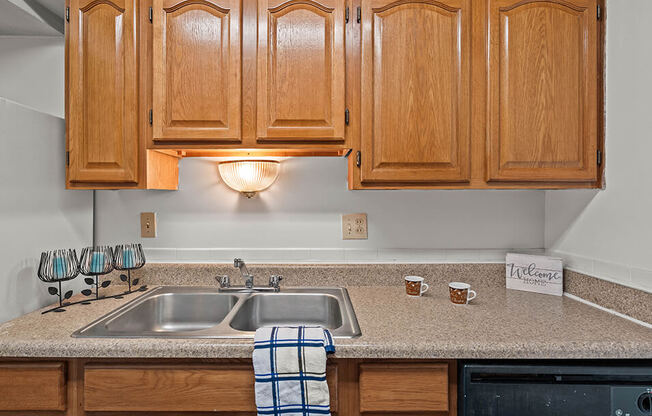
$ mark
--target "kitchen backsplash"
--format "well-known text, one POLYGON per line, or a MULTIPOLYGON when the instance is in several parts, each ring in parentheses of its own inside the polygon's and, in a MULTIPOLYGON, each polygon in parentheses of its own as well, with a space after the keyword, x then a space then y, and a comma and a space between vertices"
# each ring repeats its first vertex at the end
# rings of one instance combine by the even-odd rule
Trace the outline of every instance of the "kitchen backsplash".
POLYGON ((632 266, 619 263, 595 259, 590 258, 556 250, 549 250, 548 255, 559 257, 564 261, 564 267, 569 270, 628 287, 652 293, 652 270, 632 266))
POLYGON ((280 248, 276 249, 260 248, 214 248, 206 249, 198 248, 194 249, 182 248, 144 248, 149 263, 230 263, 237 257, 245 259, 249 263, 269 263, 273 264, 314 263, 414 263, 418 264, 443 263, 504 263, 506 252, 515 252, 531 254, 543 254, 544 249, 499 249, 495 250, 485 249, 452 250, 440 249, 377 249, 365 248, 361 249, 345 248, 280 248))

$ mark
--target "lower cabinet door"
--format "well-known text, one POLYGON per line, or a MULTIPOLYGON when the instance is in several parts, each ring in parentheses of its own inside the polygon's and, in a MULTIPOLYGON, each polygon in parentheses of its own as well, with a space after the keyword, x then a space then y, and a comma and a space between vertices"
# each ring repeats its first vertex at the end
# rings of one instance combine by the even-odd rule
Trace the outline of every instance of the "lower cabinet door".
POLYGON ((361 363, 359 371, 360 413, 419 414, 444 414, 449 411, 449 382, 448 375, 449 367, 447 363, 380 363, 361 363))
MULTIPOLYGON (((89 411, 118 412, 219 412, 255 414, 254 374, 251 364, 222 364, 128 365, 92 364, 86 366, 84 372, 84 410, 89 411)), ((337 412, 337 366, 328 366, 327 377, 331 394, 331 411, 337 412)))
POLYGON ((0 363, 0 411, 61 411, 66 409, 66 394, 65 363, 58 363, 37 362, 33 363, 0 363))

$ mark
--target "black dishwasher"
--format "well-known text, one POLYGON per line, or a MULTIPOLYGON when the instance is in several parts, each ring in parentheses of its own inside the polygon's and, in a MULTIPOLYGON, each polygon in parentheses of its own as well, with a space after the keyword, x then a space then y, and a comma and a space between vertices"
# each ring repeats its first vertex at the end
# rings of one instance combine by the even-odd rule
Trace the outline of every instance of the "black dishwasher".
POLYGON ((525 364, 501 363, 497 364, 475 363, 464 363, 460 369, 459 416, 651 416, 652 416, 652 363, 648 361, 642 363, 632 363, 616 365, 550 363, 546 364, 529 363, 525 364))

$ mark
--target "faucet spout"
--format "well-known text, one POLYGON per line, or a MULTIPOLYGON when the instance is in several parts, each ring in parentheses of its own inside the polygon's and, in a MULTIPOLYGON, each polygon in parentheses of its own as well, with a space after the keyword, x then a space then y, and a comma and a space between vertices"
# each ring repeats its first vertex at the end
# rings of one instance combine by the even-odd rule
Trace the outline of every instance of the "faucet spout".
POLYGON ((239 258, 234 258, 234 267, 239 269, 243 278, 245 282, 245 287, 249 289, 254 288, 254 276, 248 272, 245 262, 239 258))

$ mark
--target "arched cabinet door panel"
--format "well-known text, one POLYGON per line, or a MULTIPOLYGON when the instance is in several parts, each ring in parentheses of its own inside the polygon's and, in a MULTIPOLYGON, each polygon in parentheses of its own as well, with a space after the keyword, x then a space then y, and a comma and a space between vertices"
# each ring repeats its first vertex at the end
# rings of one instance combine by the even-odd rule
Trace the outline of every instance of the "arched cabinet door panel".
POLYGON ((489 122, 487 160, 487 181, 597 181, 598 106, 597 99, 598 85, 598 28, 596 0, 550 0, 540 1, 490 0, 490 15, 489 122))
POLYGON ((138 153, 137 100, 138 89, 137 76, 137 53, 135 45, 135 0, 70 0, 67 54, 68 58, 67 80, 68 110, 67 128, 69 159, 68 178, 70 182, 133 183, 138 182, 138 153))
POLYGON ((237 143, 241 141, 241 35, 241 0, 153 0, 153 137, 156 142, 220 142, 237 143))
POLYGON ((345 0, 258 0, 257 90, 257 141, 310 141, 343 142, 345 125, 345 55, 344 50, 345 0))
POLYGON ((406 182, 410 183, 465 182, 470 179, 470 143, 471 121, 470 103, 471 33, 471 0, 362 0, 361 145, 361 181, 371 183, 406 182))

